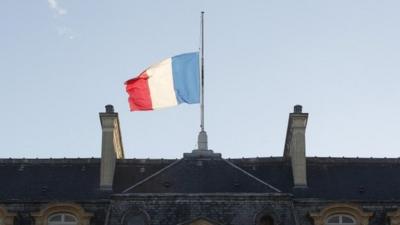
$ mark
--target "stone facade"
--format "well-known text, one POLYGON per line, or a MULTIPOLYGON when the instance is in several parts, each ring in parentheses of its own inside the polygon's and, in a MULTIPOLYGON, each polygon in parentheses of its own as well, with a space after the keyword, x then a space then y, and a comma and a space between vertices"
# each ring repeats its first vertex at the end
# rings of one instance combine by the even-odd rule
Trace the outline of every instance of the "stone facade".
POLYGON ((341 203, 318 200, 294 199, 290 195, 284 194, 273 195, 265 194, 216 194, 212 195, 192 194, 178 194, 174 195, 164 194, 155 195, 151 194, 133 195, 120 194, 112 196, 110 202, 97 202, 53 203, 49 202, 35 203, 10 203, 2 206, 12 211, 10 220, 4 224, 9 225, 13 224, 26 225, 46 225, 47 216, 55 212, 68 212, 79 217, 80 225, 127 224, 124 220, 125 216, 132 212, 141 212, 144 217, 145 224, 152 225, 176 225, 191 224, 198 220, 207 220, 209 224, 240 225, 257 225, 264 214, 272 217, 275 225, 324 225, 325 218, 331 214, 347 214, 355 217, 360 225, 398 225, 397 216, 400 202, 351 202, 341 203))
POLYGON ((131 210, 142 210, 146 212, 151 219, 151 224, 159 224, 172 225, 183 224, 187 221, 191 221, 200 218, 207 218, 208 220, 217 222, 217 224, 235 225, 246 224, 255 224, 258 214, 263 213, 267 213, 274 217, 279 224, 295 224, 293 215, 291 210, 291 202, 287 195, 277 195, 259 194, 255 195, 237 194, 230 194, 200 195, 196 194, 178 195, 150 195, 137 196, 125 195, 114 196, 112 204, 111 224, 118 224, 122 222, 123 215, 131 210))

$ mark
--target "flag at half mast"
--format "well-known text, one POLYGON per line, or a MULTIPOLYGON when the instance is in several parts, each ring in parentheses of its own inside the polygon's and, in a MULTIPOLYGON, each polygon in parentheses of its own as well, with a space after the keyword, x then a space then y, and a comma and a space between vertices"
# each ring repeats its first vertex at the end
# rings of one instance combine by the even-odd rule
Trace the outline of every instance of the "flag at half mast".
POLYGON ((192 104, 200 102, 200 83, 199 54, 197 51, 192 53, 186 53, 169 58, 151 66, 136 77, 125 82, 127 92, 129 96, 130 111, 141 111, 158 109, 168 107, 175 106, 181 103, 185 103, 192 104))

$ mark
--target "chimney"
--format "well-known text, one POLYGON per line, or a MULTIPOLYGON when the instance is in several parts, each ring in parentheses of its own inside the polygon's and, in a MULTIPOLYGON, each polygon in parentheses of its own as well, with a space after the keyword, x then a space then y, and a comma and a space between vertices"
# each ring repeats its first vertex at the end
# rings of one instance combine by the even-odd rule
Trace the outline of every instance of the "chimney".
POLYGON ((308 113, 302 113, 302 105, 294 105, 294 112, 289 115, 288 125, 285 143, 284 152, 284 157, 291 160, 294 188, 303 188, 307 187, 306 159, 305 150, 306 150, 305 143, 305 134, 308 117, 308 113))
POLYGON ((102 144, 100 178, 100 190, 112 190, 113 181, 116 164, 116 159, 124 159, 124 154, 119 123, 118 113, 114 112, 114 109, 112 105, 105 105, 106 112, 99 113, 102 130, 102 144))

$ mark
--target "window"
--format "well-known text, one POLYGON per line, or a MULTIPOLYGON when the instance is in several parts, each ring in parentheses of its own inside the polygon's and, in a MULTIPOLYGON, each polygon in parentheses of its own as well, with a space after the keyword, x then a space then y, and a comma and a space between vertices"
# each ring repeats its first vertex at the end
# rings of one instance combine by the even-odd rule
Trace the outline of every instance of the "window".
POLYGON ((265 216, 262 216, 258 224, 261 225, 274 225, 274 221, 272 217, 268 215, 263 215, 265 216))
POLYGON ((78 223, 78 219, 77 221, 76 217, 71 214, 65 213, 58 213, 51 215, 48 219, 48 225, 77 225, 78 223))
POLYGON ((326 225, 354 225, 356 224, 355 220, 352 216, 340 214, 338 215, 333 215, 327 218, 326 223, 326 225))
POLYGON ((31 214, 35 221, 35 225, 90 225, 90 218, 94 215, 85 211, 80 205, 68 203, 52 203, 44 206, 41 211, 37 212, 31 214))
POLYGON ((255 219, 253 224, 258 225, 270 225, 281 224, 280 218, 278 214, 275 211, 273 206, 269 205, 266 205, 264 209, 256 214, 254 218, 255 219))
POLYGON ((146 217, 142 212, 136 211, 134 212, 130 212, 127 214, 125 216, 123 220, 123 225, 146 225, 146 217))
POLYGON ((371 216, 372 218, 373 212, 369 212, 365 211, 360 207, 356 205, 350 204, 341 204, 340 203, 336 204, 329 205, 318 212, 311 212, 310 215, 314 222, 314 225, 368 225, 371 216))

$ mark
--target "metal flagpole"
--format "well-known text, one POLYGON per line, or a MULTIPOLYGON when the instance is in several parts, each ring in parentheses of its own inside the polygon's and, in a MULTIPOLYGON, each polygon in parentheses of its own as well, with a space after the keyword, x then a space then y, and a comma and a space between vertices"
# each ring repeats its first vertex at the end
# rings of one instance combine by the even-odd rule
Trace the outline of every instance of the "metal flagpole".
POLYGON ((201 130, 198 136, 198 150, 208 150, 208 147, 207 134, 204 128, 204 13, 202 10, 201 15, 201 65, 201 75, 200 73, 201 79, 201 100, 200 104, 201 122, 200 126, 201 130))
POLYGON ((201 126, 201 131, 204 131, 204 13, 202 10, 201 15, 201 105, 200 103, 201 111, 201 123, 200 128, 201 126))
POLYGON ((200 65, 201 65, 200 74, 201 81, 200 84, 201 91, 200 92, 201 96, 200 101, 201 124, 200 125, 201 130, 198 135, 198 148, 193 150, 192 153, 184 153, 184 157, 200 157, 217 158, 221 158, 221 154, 219 153, 214 153, 212 150, 208 149, 208 139, 207 134, 204 128, 204 12, 201 12, 201 49, 200 54, 201 52, 200 65))

